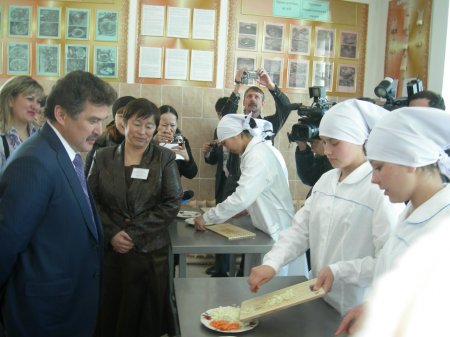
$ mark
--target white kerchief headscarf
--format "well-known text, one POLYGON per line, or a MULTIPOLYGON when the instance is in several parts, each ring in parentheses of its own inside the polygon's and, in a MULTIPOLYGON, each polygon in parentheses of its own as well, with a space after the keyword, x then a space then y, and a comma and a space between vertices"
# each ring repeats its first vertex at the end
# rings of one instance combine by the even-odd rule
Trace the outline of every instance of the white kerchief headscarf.
POLYGON ((327 111, 320 122, 319 131, 320 136, 323 136, 348 142, 353 144, 360 145, 364 144, 373 126, 384 114, 388 112, 387 110, 377 105, 370 102, 354 99, 350 99, 343 102, 336 104, 327 111))
POLYGON ((220 121, 218 125, 217 130, 218 141, 222 141, 240 134, 243 130, 248 130, 252 136, 261 136, 262 138, 273 135, 273 127, 271 123, 263 119, 253 119, 250 115, 236 114, 226 114, 220 121), (252 119, 255 122, 256 126, 252 128, 250 124, 252 119))
POLYGON ((366 147, 368 159, 380 161, 412 167, 421 167, 433 164, 437 162, 441 173, 450 178, 450 159, 444 151, 450 146, 450 114, 442 110, 428 107, 405 107, 393 111, 387 114, 376 124, 369 137, 366 147))

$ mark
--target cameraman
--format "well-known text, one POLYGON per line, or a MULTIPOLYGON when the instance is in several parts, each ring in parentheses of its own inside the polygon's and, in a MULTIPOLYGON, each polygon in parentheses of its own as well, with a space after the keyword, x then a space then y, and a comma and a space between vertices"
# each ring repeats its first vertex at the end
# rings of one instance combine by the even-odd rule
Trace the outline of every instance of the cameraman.
MULTIPOLYGON (((253 118, 262 118, 272 123, 274 135, 276 135, 283 126, 291 111, 291 105, 288 97, 275 85, 265 69, 259 68, 256 72, 258 76, 258 82, 267 88, 275 101, 276 107, 275 114, 264 117, 261 116, 261 110, 265 104, 265 94, 258 86, 252 86, 246 89, 243 102, 244 114, 250 114, 251 112, 253 118)), ((239 105, 240 95, 240 91, 244 84, 241 81, 243 73, 247 71, 246 67, 238 70, 235 77, 235 87, 226 104, 223 110, 223 115, 231 113, 237 113, 239 105)))
MULTIPOLYGON (((296 141, 297 145, 295 156, 297 172, 300 179, 304 184, 312 187, 322 175, 324 173, 333 168, 324 153, 322 141, 318 138, 315 138, 309 141, 310 147, 307 142, 300 141, 296 141)), ((308 193, 308 197, 310 193, 308 193)))
POLYGON ((438 109, 445 110, 445 103, 443 97, 440 95, 431 91, 421 91, 414 94, 409 100, 409 104, 407 104, 411 107, 433 107, 438 109))

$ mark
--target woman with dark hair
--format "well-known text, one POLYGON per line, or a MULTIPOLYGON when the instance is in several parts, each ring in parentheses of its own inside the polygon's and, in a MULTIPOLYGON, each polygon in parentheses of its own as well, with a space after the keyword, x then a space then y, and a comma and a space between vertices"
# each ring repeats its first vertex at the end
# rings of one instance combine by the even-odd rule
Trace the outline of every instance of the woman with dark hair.
POLYGON ((87 176, 91 167, 94 155, 97 149, 104 147, 117 145, 123 142, 124 138, 123 112, 126 105, 131 101, 135 100, 136 98, 132 96, 124 96, 117 99, 112 106, 112 110, 113 120, 107 125, 105 130, 103 134, 99 137, 97 139, 93 146, 92 150, 88 152, 85 162, 85 175, 87 176))
POLYGON ((169 148, 176 154, 176 161, 180 175, 190 179, 194 178, 197 174, 198 170, 197 166, 193 157, 189 142, 182 134, 180 129, 178 127, 178 113, 171 105, 164 105, 159 108, 160 114, 160 122, 155 137, 155 141, 162 146, 169 148))
POLYGON ((44 95, 44 91, 41 85, 35 80, 28 76, 17 76, 10 79, 0 87, 0 135, 1 139, 0 144, 0 170, 4 165, 6 160, 13 151, 24 141, 30 136, 40 129, 34 125, 34 119, 40 111, 40 100, 44 95))
POLYGON ((159 111, 155 104, 143 98, 139 98, 126 105, 123 117, 125 136, 125 141, 119 145, 100 149, 96 153, 88 179, 104 228, 105 241, 103 287, 102 301, 98 324, 99 337, 159 337, 167 332, 170 317, 169 296, 169 268, 168 259, 170 239, 167 228, 174 221, 179 210, 182 190, 174 152, 154 144, 151 140, 159 122, 159 111))

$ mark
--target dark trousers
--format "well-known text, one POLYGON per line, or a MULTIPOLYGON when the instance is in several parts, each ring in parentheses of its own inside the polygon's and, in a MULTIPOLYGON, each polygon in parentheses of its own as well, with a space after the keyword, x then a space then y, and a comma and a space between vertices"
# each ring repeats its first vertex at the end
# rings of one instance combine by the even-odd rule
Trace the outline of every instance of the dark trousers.
MULTIPOLYGON (((226 275, 229 270, 230 266, 230 254, 215 254, 215 266, 214 264, 215 274, 216 274, 220 276, 226 275)), ((235 275, 231 275, 229 276, 233 276, 235 275)))
POLYGON ((99 317, 97 331, 101 337, 159 337, 167 332, 170 319, 169 294, 168 246, 149 253, 139 253, 134 251, 124 254, 120 254, 110 250, 105 251, 104 264, 104 272, 101 307, 99 317))

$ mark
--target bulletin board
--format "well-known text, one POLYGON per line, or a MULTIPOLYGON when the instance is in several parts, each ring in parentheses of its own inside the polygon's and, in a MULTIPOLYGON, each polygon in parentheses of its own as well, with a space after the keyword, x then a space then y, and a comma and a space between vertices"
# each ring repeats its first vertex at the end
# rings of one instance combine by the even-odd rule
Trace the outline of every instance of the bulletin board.
POLYGON ((127 47, 128 0, 59 1, 13 0, 1 0, 0 8, 0 77, 9 77, 19 75, 29 75, 37 79, 57 79, 69 72, 75 70, 81 70, 88 71, 108 81, 116 81, 121 82, 126 80, 127 47))
POLYGON ((137 36, 137 49, 135 83, 166 84, 203 87, 215 87, 216 83, 217 51, 217 41, 220 12, 220 0, 139 0, 139 19, 136 26, 137 36))
POLYGON ((230 2, 229 15, 227 55, 226 87, 233 87, 235 74, 238 68, 245 67, 249 70, 255 70, 261 67, 266 69, 274 82, 286 93, 307 92, 309 86, 326 86, 327 95, 357 97, 363 94, 365 51, 367 29, 368 5, 338 0, 323 1, 311 0, 291 1, 269 0, 265 1, 255 0, 239 0, 230 2), (328 6, 328 18, 307 19, 290 16, 292 11, 285 8, 281 16, 277 11, 282 12, 284 8, 274 6, 275 1, 299 7, 317 3, 328 6))
POLYGON ((408 81, 417 78, 422 80, 425 89, 427 86, 428 64, 429 52, 429 41, 431 18, 432 0, 410 0, 406 1, 390 1, 389 5, 386 41, 385 75, 397 80, 397 97, 406 96, 406 85, 408 81))

